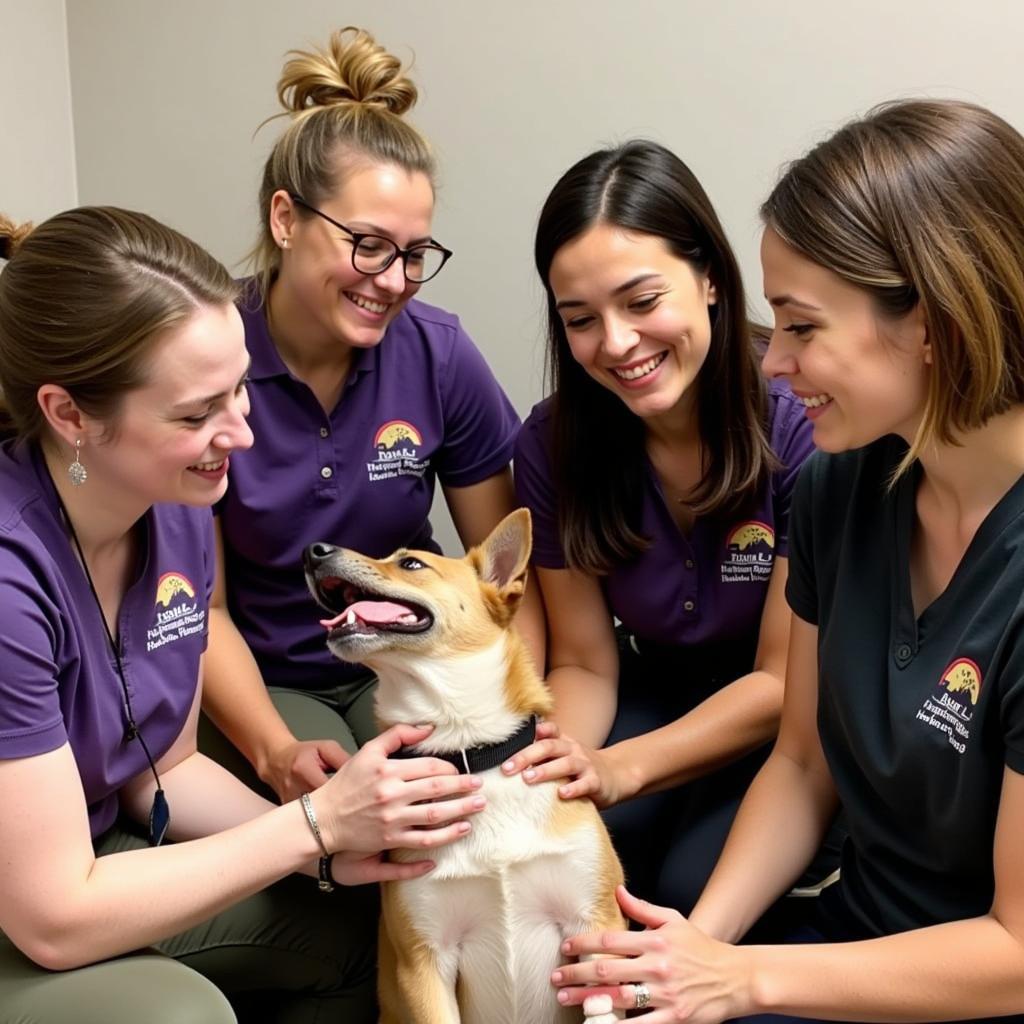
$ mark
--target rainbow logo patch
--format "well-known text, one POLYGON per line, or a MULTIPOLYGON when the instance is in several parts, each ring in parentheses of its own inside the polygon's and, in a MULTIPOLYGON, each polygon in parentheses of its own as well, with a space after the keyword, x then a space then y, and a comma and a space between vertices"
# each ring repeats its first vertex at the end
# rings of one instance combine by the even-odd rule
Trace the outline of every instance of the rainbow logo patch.
POLYGON ((982 682, 980 669, 972 660, 965 658, 958 658, 951 663, 942 674, 941 681, 949 693, 966 692, 970 698, 972 705, 976 704, 979 698, 982 682))
POLYGON ((770 549, 774 549, 775 531, 766 524, 759 521, 749 521, 739 525, 732 530, 727 539, 727 548, 742 552, 755 545, 765 545, 770 549))
POLYGON ((422 445, 422 436, 415 426, 405 420, 392 420, 381 426, 375 435, 373 443, 375 447, 390 450, 401 444, 408 443, 415 447, 422 445))
POLYGON ((167 608, 178 595, 183 593, 190 599, 195 599, 195 589, 190 581, 182 574, 175 572, 166 572, 160 578, 157 585, 155 603, 167 608))

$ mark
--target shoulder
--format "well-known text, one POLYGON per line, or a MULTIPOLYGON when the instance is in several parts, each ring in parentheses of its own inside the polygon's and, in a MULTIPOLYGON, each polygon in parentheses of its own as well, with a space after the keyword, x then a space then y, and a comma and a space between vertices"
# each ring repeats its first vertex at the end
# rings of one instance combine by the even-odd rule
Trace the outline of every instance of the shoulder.
POLYGON ((34 535, 35 529, 32 522, 42 516, 53 518, 46 506, 44 496, 33 468, 33 456, 26 447, 9 441, 0 448, 0 536, 11 538, 21 535, 34 535))
POLYGON ((533 458, 542 453, 547 453, 550 447, 550 436, 553 420, 552 405, 553 401, 550 397, 536 404, 524 421, 517 441, 516 458, 527 456, 533 458))
POLYGON ((401 336, 413 334, 424 340, 429 344, 442 345, 453 345, 460 339, 470 340, 462 327, 458 316, 443 309, 412 298, 388 328, 388 334, 401 336))
POLYGON ((381 366, 393 373, 435 374, 442 381, 485 365, 481 354, 462 326, 457 315, 413 298, 388 327, 386 336, 375 350, 381 366))
POLYGON ((880 439, 860 449, 834 454, 816 451, 806 460, 800 477, 799 490, 807 500, 812 500, 821 513, 836 522, 853 513, 855 501, 866 500, 876 505, 889 494, 892 475, 906 451, 906 443, 897 437, 889 436, 880 439))

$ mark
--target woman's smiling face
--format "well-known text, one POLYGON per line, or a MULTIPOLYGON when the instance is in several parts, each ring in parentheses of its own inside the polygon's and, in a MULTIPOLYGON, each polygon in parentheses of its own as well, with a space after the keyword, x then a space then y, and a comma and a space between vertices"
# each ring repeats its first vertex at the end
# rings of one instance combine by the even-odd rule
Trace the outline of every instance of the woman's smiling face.
MULTIPOLYGON (((352 266, 352 238, 320 217, 293 206, 279 273, 273 287, 288 289, 290 307, 301 310, 314 335, 331 338, 354 348, 371 348, 380 342, 389 326, 421 286, 406 280, 402 259, 397 259, 380 274, 362 274, 352 266)), ((380 235, 393 241, 401 248, 430 241, 434 199, 432 183, 423 172, 411 172, 392 164, 370 163, 344 176, 341 188, 318 204, 320 211, 354 231, 380 235)))
POLYGON ((769 226, 764 232, 761 248, 765 294, 775 313, 775 327, 762 366, 767 376, 786 378, 814 425, 813 439, 818 448, 834 453, 860 447, 888 434, 896 434, 911 442, 916 434, 926 400, 931 357, 920 307, 898 320, 882 320, 871 294, 799 254, 769 226))
POLYGON ((634 414, 644 419, 689 413, 695 406, 695 383, 709 351, 712 331, 709 307, 716 302, 715 289, 707 275, 696 272, 691 264, 675 255, 661 237, 599 223, 558 249, 551 264, 548 283, 573 357, 594 380, 618 396, 634 414))

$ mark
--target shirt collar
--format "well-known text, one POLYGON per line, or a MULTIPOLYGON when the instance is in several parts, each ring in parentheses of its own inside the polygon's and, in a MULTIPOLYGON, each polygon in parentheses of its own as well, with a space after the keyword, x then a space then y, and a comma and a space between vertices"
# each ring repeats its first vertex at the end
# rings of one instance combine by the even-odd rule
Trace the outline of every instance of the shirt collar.
MULTIPOLYGON (((241 296, 238 305, 245 329, 246 343, 251 359, 249 378, 254 381, 293 376, 283 361, 271 336, 266 317, 266 309, 253 278, 243 283, 241 296)), ((371 349, 354 349, 349 378, 349 383, 358 376, 376 370, 379 364, 379 344, 371 349)))

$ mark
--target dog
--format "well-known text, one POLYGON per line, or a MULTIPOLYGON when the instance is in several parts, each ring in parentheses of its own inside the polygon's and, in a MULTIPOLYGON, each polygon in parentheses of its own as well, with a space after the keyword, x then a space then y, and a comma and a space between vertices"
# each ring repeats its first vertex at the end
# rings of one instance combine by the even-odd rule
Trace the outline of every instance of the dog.
MULTIPOLYGON (((560 800, 556 781, 530 785, 500 772, 500 763, 533 740, 536 719, 551 712, 552 699, 511 623, 525 589, 531 546, 530 512, 521 508, 500 522, 486 540, 460 560, 403 548, 382 561, 318 542, 307 549, 305 567, 310 591, 332 617, 325 621, 328 648, 340 659, 368 665, 377 675, 376 713, 382 728, 401 722, 433 724, 432 735, 400 756, 439 755, 481 778, 487 802, 466 838, 430 852, 437 868, 423 877, 383 884, 379 976, 381 1024, 562 1024, 583 1019, 583 1010, 559 1006, 548 978, 563 961, 560 944, 570 934, 625 927, 613 891, 624 875, 604 826, 591 800, 560 800)), ((592 1024, 621 1019, 602 1005, 592 1024)), ((420 859, 422 851, 397 850, 394 860, 420 859)))

